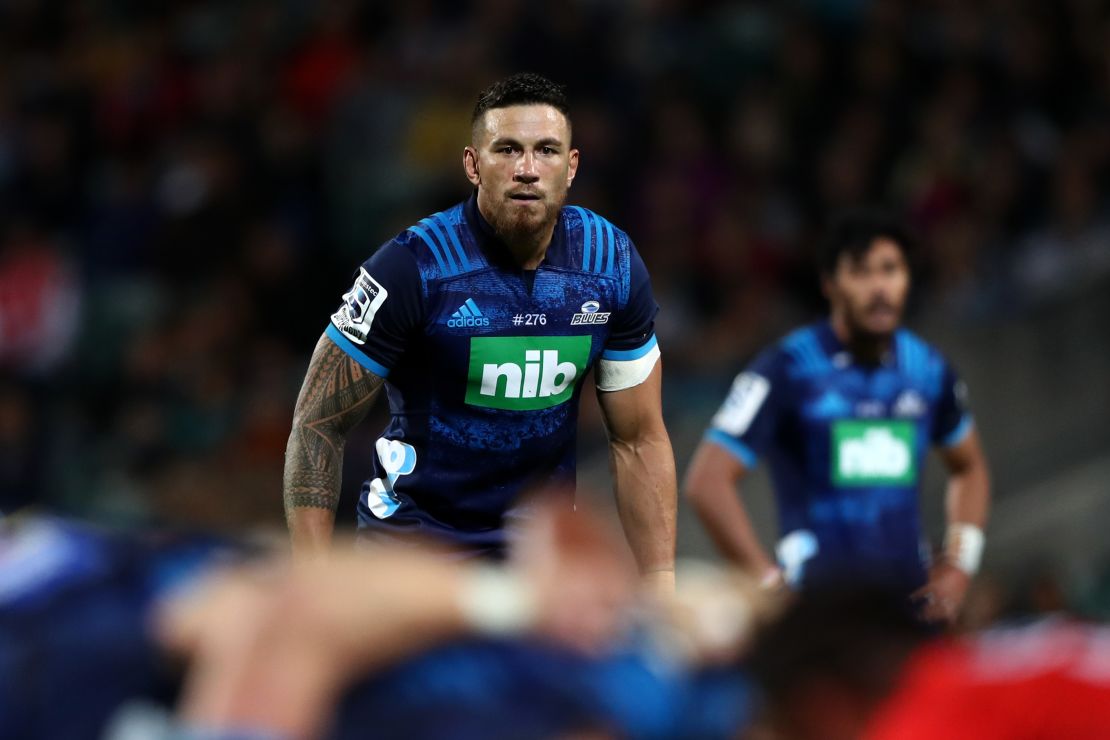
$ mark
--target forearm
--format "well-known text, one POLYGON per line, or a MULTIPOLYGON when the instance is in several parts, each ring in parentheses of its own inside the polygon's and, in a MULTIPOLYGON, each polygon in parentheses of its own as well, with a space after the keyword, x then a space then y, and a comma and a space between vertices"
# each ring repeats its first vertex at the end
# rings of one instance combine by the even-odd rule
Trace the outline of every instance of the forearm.
POLYGON ((677 489, 673 454, 669 438, 664 429, 634 441, 613 440, 610 444, 610 459, 618 511, 630 547, 642 574, 646 575, 656 572, 674 572, 677 489))
POLYGON ((343 446, 343 439, 332 436, 321 438, 318 433, 295 423, 287 445, 283 483, 284 508, 294 553, 299 556, 320 554, 329 548, 340 492, 343 446), (313 449, 313 440, 320 443, 313 449))
POLYGON ((725 479, 691 481, 687 486, 686 493, 696 512, 720 552, 727 558, 735 562, 757 578, 765 577, 775 566, 775 561, 765 550, 757 535, 746 510, 733 485, 725 479))
POLYGON ((982 464, 974 464, 962 471, 950 473, 946 494, 946 517, 949 524, 958 523, 972 524, 981 528, 985 526, 989 510, 990 498, 990 489, 989 476, 986 466, 982 464))

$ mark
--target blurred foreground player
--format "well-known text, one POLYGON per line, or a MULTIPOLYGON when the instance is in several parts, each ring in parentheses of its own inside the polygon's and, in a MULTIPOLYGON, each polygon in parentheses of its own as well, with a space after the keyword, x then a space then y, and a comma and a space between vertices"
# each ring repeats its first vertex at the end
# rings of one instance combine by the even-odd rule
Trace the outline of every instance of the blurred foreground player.
POLYGON ((781 577, 795 587, 869 584, 922 599, 925 619, 953 620, 980 561, 989 501, 989 476, 979 437, 965 404, 965 388, 942 355, 900 324, 910 284, 909 238, 898 223, 878 213, 857 212, 844 217, 831 231, 821 253, 821 284, 832 309, 829 318, 797 330, 762 353, 738 377, 692 460, 685 482, 686 493, 721 550, 771 584, 781 577), (921 530, 918 501, 925 452, 936 445, 948 470, 946 543, 943 553, 931 566, 921 530), (759 543, 735 488, 762 455, 768 460, 777 504, 781 538, 776 546, 777 566, 759 543))
MULTIPOLYGON (((695 726, 699 737, 726 737, 749 716, 750 696, 746 681, 735 670, 701 671, 647 639, 626 639, 638 577, 619 541, 588 516, 544 505, 527 524, 527 541, 504 567, 454 561, 419 548, 371 544, 361 549, 337 548, 330 559, 289 563, 286 558, 256 552, 253 564, 244 549, 206 537, 108 532, 54 519, 15 516, 0 527, 0 738, 26 738, 302 738, 496 738, 556 737, 590 728, 607 728, 623 737, 685 737, 695 726), (183 684, 172 653, 186 659, 183 684), (374 569, 391 573, 390 579, 361 577, 374 569), (181 710, 175 720, 168 710, 175 702, 181 710)), ((751 611, 741 589, 730 602, 711 603, 682 622, 711 626, 699 640, 697 629, 682 628, 683 643, 718 649, 743 633, 711 625, 750 623, 751 611)), ((659 608, 649 608, 653 624, 667 621, 659 608)), ((710 592, 714 599, 727 590, 719 581, 710 592)))
POLYGON ((609 438, 616 499, 629 544, 647 580, 673 584, 676 489, 673 455, 661 414, 659 353, 653 329, 656 307, 645 266, 627 235, 600 216, 580 207, 562 207, 579 164, 563 89, 544 78, 521 73, 483 91, 473 113, 472 143, 464 149, 463 166, 475 194, 467 201, 422 220, 383 245, 365 263, 316 348, 297 404, 286 456, 284 497, 294 551, 306 555, 326 548, 333 528, 345 434, 361 419, 384 385, 393 419, 381 435, 358 504, 360 535, 381 540, 414 534, 441 539, 473 554, 499 554, 506 545, 506 530, 528 512, 515 504, 523 491, 540 486, 574 486, 576 417, 583 379, 592 367, 609 438))

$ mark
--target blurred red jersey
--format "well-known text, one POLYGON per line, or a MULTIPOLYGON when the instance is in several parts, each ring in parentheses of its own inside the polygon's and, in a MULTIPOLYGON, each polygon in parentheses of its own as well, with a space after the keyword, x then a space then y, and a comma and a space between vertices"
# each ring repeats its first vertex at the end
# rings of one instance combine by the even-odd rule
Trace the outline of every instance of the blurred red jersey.
POLYGON ((957 640, 926 648, 910 661, 892 697, 880 708, 864 736, 866 740, 1105 740, 1110 737, 1110 629, 1049 620, 1026 628, 996 630, 968 639, 957 640))

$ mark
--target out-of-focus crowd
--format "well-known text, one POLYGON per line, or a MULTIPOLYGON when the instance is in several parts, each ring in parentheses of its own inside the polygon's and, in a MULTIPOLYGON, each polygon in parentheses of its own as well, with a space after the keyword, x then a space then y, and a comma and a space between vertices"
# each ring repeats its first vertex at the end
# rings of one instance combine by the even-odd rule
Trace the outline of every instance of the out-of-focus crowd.
MULTIPOLYGON (((414 220, 468 195, 459 165, 476 91, 512 70, 536 70, 568 85, 582 165, 571 196, 629 230, 652 272, 671 377, 730 372, 760 344, 821 307, 809 255, 830 213, 861 202, 881 202, 905 211, 921 237, 917 310, 961 321, 999 322, 1097 283, 1110 275, 1110 8, 1097 1, 990 3, 821 0, 802 2, 404 2, 120 2, 0 3, 0 509, 32 499, 115 519, 185 520, 229 529, 281 520, 280 469, 293 403, 309 352, 356 266, 380 243, 414 220)), ((348 489, 361 479, 358 455, 348 455, 348 489)), ((373 423, 350 446, 365 450, 373 423)))

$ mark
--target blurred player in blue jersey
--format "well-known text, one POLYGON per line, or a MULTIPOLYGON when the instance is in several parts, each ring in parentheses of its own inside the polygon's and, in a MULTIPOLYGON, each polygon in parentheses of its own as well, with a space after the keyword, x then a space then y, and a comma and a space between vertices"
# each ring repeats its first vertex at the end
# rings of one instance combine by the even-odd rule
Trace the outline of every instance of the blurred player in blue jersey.
POLYGON ((656 306, 645 267, 628 236, 604 218, 584 208, 563 206, 579 162, 562 88, 539 76, 519 73, 482 91, 473 114, 472 143, 464 149, 463 167, 475 190, 471 199, 420 221, 380 247, 362 266, 315 350, 297 404, 286 456, 284 499, 295 553, 319 553, 332 536, 345 434, 365 413, 384 385, 393 419, 379 437, 358 504, 360 535, 381 540, 415 535, 442 540, 470 554, 500 554, 515 521, 527 514, 518 497, 532 488, 574 485, 576 419, 583 378, 592 368, 609 437, 617 503, 629 544, 647 581, 672 584, 676 485, 672 450, 661 415, 659 352, 653 329, 656 306))
POLYGON ((294 738, 495 738, 556 737, 602 726, 623 737, 728 737, 750 717, 753 698, 746 678, 731 666, 701 666, 699 655, 719 657, 722 646, 744 637, 744 629, 720 629, 749 623, 759 598, 727 577, 714 581, 710 592, 653 603, 652 616, 636 598, 637 575, 619 540, 589 514, 541 505, 528 523, 527 543, 506 563, 457 562, 412 546, 337 547, 326 561, 297 562, 196 534, 110 532, 67 521, 24 515, 0 522, 0 738, 294 738), (391 573, 392 578, 365 578, 369 571, 391 573))
POLYGON ((925 618, 950 621, 956 615, 980 559, 989 500, 989 474, 977 431, 965 406, 965 387, 939 352, 900 324, 910 285, 909 237, 898 223, 881 214, 862 211, 847 215, 834 226, 821 252, 822 287, 832 309, 829 318, 799 329, 764 351, 737 378, 693 458, 684 484, 690 500, 722 552, 773 584, 782 577, 794 587, 825 587, 839 584, 874 585, 921 599, 925 618), (918 498, 926 451, 936 446, 948 471, 946 544, 942 555, 931 563, 920 523, 918 498), (735 488, 761 457, 768 461, 777 504, 780 534, 773 561, 758 540, 735 488))

